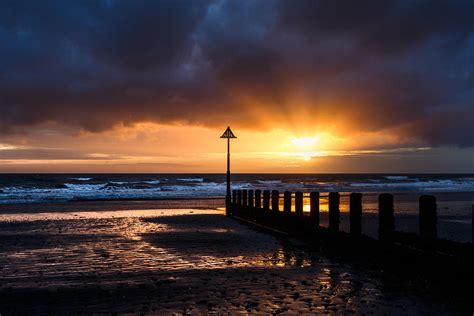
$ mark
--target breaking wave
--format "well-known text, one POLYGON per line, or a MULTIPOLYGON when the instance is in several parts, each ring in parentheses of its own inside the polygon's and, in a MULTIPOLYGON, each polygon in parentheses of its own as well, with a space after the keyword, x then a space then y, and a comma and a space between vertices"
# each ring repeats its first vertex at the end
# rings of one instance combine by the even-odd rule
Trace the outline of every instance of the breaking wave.
MULTIPOLYGON (((69 175, 0 175, 0 204, 51 202, 60 202, 82 200, 146 199, 186 198, 194 198, 215 196, 224 197, 226 188, 225 175, 219 174, 210 174, 203 177, 194 175, 179 175, 167 174, 162 176, 158 175, 122 175, 118 174, 102 175, 98 174, 89 176, 69 175)), ((307 192, 311 191, 328 192, 332 191, 351 192, 474 192, 474 177, 470 175, 459 176, 439 175, 319 175, 277 175, 252 174, 248 175, 233 175, 232 189, 255 189, 270 190, 275 189, 281 192, 286 190, 307 192)))

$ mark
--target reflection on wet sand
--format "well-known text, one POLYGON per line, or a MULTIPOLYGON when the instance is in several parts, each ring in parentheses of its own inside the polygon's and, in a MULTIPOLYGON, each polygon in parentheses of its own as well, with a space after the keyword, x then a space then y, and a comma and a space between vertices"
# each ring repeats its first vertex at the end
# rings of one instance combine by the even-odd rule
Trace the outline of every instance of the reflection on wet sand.
POLYGON ((360 271, 305 250, 289 242, 256 232, 225 217, 219 211, 190 210, 152 211, 132 212, 91 212, 15 215, 1 218, 0 233, 2 255, 0 259, 1 294, 0 312, 97 312, 104 311, 127 312, 230 312, 271 313, 290 311, 315 312, 383 312, 401 314, 414 310, 425 312, 436 310, 436 305, 422 303, 421 299, 406 296, 400 297, 386 286, 380 277, 372 273, 360 271), (25 295, 30 296, 29 303, 24 301, 25 295))

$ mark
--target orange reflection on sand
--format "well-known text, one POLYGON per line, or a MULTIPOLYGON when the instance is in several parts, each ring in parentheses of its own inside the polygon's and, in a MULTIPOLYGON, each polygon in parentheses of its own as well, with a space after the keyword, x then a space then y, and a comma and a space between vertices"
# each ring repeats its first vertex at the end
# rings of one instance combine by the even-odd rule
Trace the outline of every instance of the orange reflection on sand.
POLYGON ((196 209, 146 209, 144 210, 128 210, 106 211, 91 211, 69 212, 51 212, 29 213, 0 214, 0 221, 7 222, 39 221, 69 220, 84 219, 121 218, 143 218, 161 216, 165 216, 188 215, 193 214, 198 215, 223 214, 223 211, 196 209))

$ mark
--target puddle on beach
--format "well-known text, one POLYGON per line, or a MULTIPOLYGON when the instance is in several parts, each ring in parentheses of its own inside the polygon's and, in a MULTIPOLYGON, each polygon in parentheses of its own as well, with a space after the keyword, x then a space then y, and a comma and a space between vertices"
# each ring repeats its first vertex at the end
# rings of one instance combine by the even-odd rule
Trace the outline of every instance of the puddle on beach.
MULTIPOLYGON (((327 311, 396 311, 403 314, 411 307, 416 308, 421 302, 389 292, 383 281, 372 275, 306 251, 268 235, 257 232, 223 216, 222 211, 210 210, 144 210, 136 211, 17 214, 0 215, 1 256, 0 261, 1 293, 10 295, 10 305, 25 294, 21 291, 40 291, 53 292, 86 288, 95 289, 89 295, 102 297, 101 305, 104 310, 110 310, 109 296, 126 288, 130 292, 146 290, 147 296, 139 295, 128 302, 128 307, 142 304, 144 299, 153 301, 149 294, 154 292, 156 310, 171 310, 186 305, 190 310, 268 312, 300 310, 308 312, 327 311)), ((61 299, 67 302, 69 298, 64 293, 61 299)), ((84 311, 82 306, 69 306, 84 311)))
POLYGON ((210 210, 141 210, 137 211, 14 214, 0 215, 0 232, 3 242, 3 250, 1 275, 9 281, 2 286, 25 286, 24 282, 30 280, 37 285, 48 285, 36 279, 60 275, 78 276, 103 274, 138 273, 155 271, 199 270, 245 267, 256 267, 296 265, 302 267, 311 265, 310 259, 291 254, 280 246, 272 237, 258 234, 250 230, 241 228, 232 221, 225 219, 220 211, 210 210))

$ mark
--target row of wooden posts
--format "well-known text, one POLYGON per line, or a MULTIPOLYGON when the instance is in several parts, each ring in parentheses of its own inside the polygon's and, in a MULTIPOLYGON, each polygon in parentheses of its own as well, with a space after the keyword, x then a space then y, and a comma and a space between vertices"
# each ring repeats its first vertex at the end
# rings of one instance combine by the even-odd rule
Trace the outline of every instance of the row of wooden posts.
MULTIPOLYGON (((291 192, 285 191, 283 195, 283 212, 281 212, 279 203, 280 195, 279 191, 275 190, 260 190, 233 190, 231 204, 236 212, 240 209, 258 209, 269 212, 269 214, 281 214, 291 216, 301 217, 305 216, 303 210, 303 192, 295 192, 294 196, 291 192), (294 197, 295 212, 291 211, 293 195, 294 197)), ((422 237, 431 238, 437 238, 437 210, 436 197, 431 195, 422 195, 419 199, 419 232, 422 237)), ((393 195, 384 193, 378 196, 379 214, 379 222, 378 233, 379 239, 388 239, 393 233, 395 229, 394 210, 394 202, 393 195)), ((350 193, 349 205, 350 233, 356 235, 362 234, 362 193, 350 193)), ((328 230, 335 232, 339 231, 340 216, 340 194, 336 192, 330 192, 328 196, 328 205, 329 219, 328 230)), ((315 229, 319 229, 320 219, 320 192, 312 192, 309 194, 310 200, 310 210, 309 215, 311 224, 315 229)))

